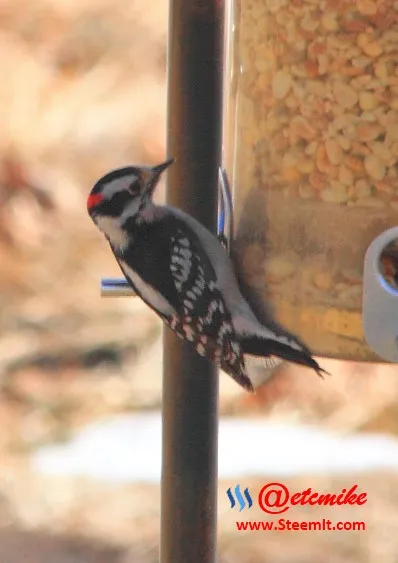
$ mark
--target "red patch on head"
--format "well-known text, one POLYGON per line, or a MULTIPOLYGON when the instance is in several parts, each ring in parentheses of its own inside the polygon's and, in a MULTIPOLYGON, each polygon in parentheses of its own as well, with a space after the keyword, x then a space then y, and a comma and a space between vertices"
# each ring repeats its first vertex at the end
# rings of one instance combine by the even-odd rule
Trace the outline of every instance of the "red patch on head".
POLYGON ((89 211, 104 200, 103 195, 100 193, 94 193, 96 194, 91 194, 88 196, 87 203, 87 208, 89 211))

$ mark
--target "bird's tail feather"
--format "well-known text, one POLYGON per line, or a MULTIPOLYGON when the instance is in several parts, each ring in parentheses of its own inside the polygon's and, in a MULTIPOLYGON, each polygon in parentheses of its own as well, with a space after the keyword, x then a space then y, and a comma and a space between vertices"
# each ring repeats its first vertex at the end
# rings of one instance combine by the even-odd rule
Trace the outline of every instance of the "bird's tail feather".
POLYGON ((310 351, 305 346, 300 344, 300 349, 295 348, 277 340, 269 339, 259 335, 251 335, 243 337, 240 343, 244 354, 256 356, 266 356, 275 355, 288 361, 314 369, 319 376, 323 377, 323 374, 329 373, 322 369, 319 365, 313 358, 310 351))

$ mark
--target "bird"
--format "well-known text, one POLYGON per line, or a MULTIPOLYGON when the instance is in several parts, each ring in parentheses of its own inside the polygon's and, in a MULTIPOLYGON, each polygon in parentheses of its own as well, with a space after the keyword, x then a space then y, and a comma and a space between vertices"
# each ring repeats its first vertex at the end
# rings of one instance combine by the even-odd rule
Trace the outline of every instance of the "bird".
POLYGON ((264 358, 269 361, 279 358, 312 368, 320 377, 325 372, 313 357, 309 349, 299 339, 276 323, 262 324, 241 292, 229 254, 214 234, 193 217, 178 208, 154 203, 153 196, 161 176, 175 161, 171 158, 158 165, 126 166, 108 172, 95 183, 87 199, 87 210, 92 220, 105 237, 126 279, 135 293, 149 306, 180 339, 190 342, 198 353, 220 367, 247 391, 254 391, 254 382, 247 371, 247 364, 251 357, 264 358))

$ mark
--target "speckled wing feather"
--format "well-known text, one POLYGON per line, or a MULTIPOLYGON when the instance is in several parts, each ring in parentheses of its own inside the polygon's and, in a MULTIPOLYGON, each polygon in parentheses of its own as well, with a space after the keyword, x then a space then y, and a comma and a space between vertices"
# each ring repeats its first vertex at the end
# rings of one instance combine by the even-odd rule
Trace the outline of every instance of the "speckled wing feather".
POLYGON ((130 234, 132 241, 140 241, 120 251, 112 249, 124 274, 137 293, 147 304, 153 308, 179 337, 192 343, 198 353, 219 365, 243 387, 251 390, 252 386, 246 374, 242 351, 234 330, 231 318, 219 289, 215 272, 210 260, 202 249, 196 235, 178 217, 167 215, 149 224, 134 225, 130 234))

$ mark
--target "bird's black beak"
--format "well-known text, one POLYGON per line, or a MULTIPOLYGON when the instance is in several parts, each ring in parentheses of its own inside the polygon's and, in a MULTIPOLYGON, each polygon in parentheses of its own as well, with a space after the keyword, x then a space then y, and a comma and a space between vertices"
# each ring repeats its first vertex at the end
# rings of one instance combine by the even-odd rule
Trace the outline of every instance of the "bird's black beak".
POLYGON ((146 173, 147 176, 146 187, 144 194, 145 198, 150 199, 152 196, 160 178, 161 174, 176 160, 172 158, 160 164, 149 169, 146 173))
POLYGON ((152 168, 152 171, 154 175, 158 176, 172 164, 175 160, 176 159, 172 158, 165 161, 165 162, 158 165, 152 168))

